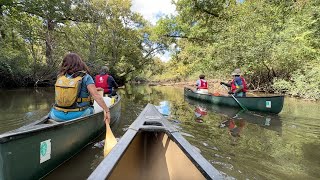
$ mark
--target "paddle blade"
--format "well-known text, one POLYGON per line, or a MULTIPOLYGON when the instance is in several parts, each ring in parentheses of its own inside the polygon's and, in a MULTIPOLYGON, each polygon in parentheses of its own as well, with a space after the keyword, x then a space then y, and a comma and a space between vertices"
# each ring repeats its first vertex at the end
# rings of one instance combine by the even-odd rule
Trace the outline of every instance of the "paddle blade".
POLYGON ((112 132, 109 124, 106 124, 106 136, 105 141, 104 152, 104 156, 106 157, 112 149, 117 143, 117 141, 112 132))

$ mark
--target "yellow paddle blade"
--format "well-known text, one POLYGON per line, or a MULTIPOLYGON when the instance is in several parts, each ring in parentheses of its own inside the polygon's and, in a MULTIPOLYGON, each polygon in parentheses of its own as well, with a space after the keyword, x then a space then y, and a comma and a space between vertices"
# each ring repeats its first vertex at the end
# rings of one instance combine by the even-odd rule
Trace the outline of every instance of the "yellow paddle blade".
POLYGON ((106 124, 106 135, 104 149, 104 157, 106 157, 112 149, 117 143, 117 141, 112 132, 109 124, 106 124))

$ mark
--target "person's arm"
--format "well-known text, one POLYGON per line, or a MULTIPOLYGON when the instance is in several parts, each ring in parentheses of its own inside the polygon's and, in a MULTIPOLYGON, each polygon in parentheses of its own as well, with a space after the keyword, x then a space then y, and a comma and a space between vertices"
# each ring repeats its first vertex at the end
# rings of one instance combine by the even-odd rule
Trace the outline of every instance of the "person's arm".
POLYGON ((231 87, 231 84, 230 83, 220 82, 221 85, 224 85, 228 87, 231 87))
POLYGON ((110 83, 112 86, 113 87, 116 89, 118 88, 118 85, 112 76, 109 76, 110 83))
POLYGON ((98 92, 94 84, 90 84, 88 85, 87 86, 88 90, 91 95, 93 98, 97 103, 104 111, 104 119, 105 123, 110 123, 110 111, 103 99, 101 95, 98 92))
POLYGON ((200 84, 200 80, 197 80, 196 83, 197 88, 200 84))

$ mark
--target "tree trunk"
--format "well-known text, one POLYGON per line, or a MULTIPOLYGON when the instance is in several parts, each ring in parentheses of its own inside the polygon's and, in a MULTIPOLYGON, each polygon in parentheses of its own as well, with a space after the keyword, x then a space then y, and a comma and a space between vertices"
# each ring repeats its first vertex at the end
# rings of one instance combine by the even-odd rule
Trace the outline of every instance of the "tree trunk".
POLYGON ((97 23, 94 35, 93 36, 91 43, 90 41, 90 46, 89 59, 88 57, 89 62, 93 62, 96 58, 97 46, 96 40, 97 42, 98 29, 100 25, 100 23, 97 23))
MULTIPOLYGON (((5 39, 5 33, 3 29, 2 28, 3 22, 1 22, 0 25, 0 39, 5 39)), ((3 13, 2 6, 4 5, 0 5, 0 16, 2 20, 3 18, 3 13)))
POLYGON ((46 42, 46 61, 48 66, 51 67, 54 65, 53 56, 52 57, 53 53, 53 42, 52 33, 55 27, 55 22, 53 20, 49 19, 47 19, 47 25, 46 42))

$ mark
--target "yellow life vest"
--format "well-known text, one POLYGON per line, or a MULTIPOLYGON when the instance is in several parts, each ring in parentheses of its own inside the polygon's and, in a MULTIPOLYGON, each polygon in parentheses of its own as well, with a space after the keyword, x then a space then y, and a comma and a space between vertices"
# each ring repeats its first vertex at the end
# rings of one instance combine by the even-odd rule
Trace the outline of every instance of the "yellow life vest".
POLYGON ((86 74, 84 73, 80 73, 82 74, 74 78, 69 78, 64 75, 63 76, 59 76, 55 84, 55 109, 67 112, 72 111, 80 111, 86 108, 87 107, 78 107, 77 103, 82 102, 88 102, 92 101, 91 95, 87 98, 78 98, 80 94, 81 85, 83 76, 86 74))

